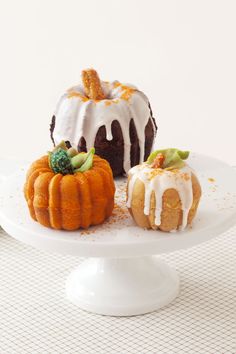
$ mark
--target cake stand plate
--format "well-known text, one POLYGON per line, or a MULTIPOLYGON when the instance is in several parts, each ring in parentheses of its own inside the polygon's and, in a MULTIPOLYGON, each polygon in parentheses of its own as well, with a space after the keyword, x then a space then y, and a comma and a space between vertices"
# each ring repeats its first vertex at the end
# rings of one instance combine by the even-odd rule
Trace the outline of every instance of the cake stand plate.
POLYGON ((117 190, 116 197, 116 205, 113 216, 101 226, 92 227, 85 231, 81 230, 72 232, 58 231, 46 228, 31 219, 29 215, 22 191, 25 178, 25 172, 27 168, 23 168, 15 174, 7 177, 2 184, 0 191, 0 222, 2 227, 8 234, 25 243, 46 251, 79 256, 88 258, 77 267, 68 277, 66 281, 66 294, 67 298, 82 309, 103 315, 126 316, 142 314, 156 310, 170 303, 179 294, 179 278, 176 271, 159 259, 156 255, 193 246, 213 238, 234 225, 236 218, 236 173, 230 166, 216 159, 198 154, 190 154, 189 163, 196 171, 202 187, 203 193, 197 216, 191 228, 181 232, 165 233, 159 231, 143 230, 135 226, 126 208, 125 197, 126 179, 116 179, 117 190))

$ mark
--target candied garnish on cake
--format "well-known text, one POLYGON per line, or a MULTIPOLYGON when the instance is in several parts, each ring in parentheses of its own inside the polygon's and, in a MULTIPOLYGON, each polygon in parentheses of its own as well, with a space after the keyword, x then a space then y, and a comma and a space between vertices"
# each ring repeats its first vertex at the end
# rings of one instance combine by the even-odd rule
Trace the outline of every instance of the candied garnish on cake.
POLYGON ((85 92, 86 96, 91 99, 96 100, 100 100, 105 99, 105 95, 102 89, 101 83, 99 77, 97 73, 94 69, 88 69, 82 71, 82 79, 85 92))

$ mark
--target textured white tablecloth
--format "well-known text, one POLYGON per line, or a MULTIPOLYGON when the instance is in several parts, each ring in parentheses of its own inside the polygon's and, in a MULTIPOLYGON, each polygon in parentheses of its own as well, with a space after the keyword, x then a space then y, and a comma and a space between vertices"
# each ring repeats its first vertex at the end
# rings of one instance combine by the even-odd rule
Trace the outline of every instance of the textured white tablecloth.
POLYGON ((181 276, 181 292, 179 296, 173 303, 157 312, 141 316, 126 318, 108 317, 86 313, 73 305, 66 300, 64 294, 64 284, 66 276, 81 260, 75 257, 52 254, 42 252, 20 243, 1 231, 0 236, 0 354, 60 354, 106 353, 139 354, 176 354, 235 354, 235 301, 236 279, 235 275, 236 243, 236 227, 215 239, 188 250, 180 251, 163 256, 168 262, 177 268, 181 276))

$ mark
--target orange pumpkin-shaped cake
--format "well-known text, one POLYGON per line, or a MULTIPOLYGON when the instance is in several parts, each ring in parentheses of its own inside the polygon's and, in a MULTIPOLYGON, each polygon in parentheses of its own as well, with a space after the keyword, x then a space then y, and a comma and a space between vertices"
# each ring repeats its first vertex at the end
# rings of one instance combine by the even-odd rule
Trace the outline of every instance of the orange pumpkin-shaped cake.
POLYGON ((97 225, 103 223, 112 213, 114 205, 114 196, 115 188, 111 169, 108 162, 94 154, 94 148, 87 153, 79 153, 73 148, 69 149, 62 143, 55 148, 48 156, 43 156, 32 164, 27 174, 26 182, 24 188, 24 194, 27 202, 31 217, 42 225, 56 229, 73 230, 81 228, 87 228, 91 225, 97 225))

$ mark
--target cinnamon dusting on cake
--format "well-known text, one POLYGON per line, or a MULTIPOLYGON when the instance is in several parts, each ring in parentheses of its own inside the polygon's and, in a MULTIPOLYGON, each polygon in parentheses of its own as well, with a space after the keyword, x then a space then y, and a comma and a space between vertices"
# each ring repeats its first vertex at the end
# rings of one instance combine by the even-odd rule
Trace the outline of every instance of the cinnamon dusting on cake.
POLYGON ((101 100, 105 99, 105 95, 102 89, 101 83, 99 77, 97 73, 94 69, 88 69, 82 71, 82 80, 85 92, 87 97, 94 100, 101 100))

